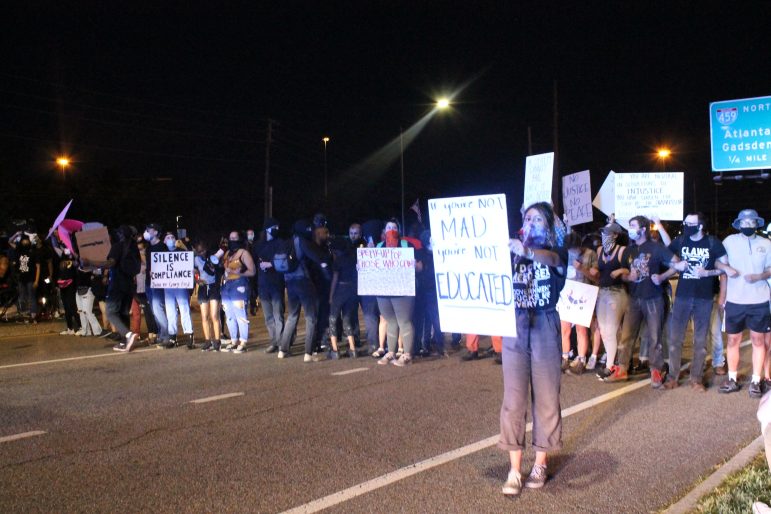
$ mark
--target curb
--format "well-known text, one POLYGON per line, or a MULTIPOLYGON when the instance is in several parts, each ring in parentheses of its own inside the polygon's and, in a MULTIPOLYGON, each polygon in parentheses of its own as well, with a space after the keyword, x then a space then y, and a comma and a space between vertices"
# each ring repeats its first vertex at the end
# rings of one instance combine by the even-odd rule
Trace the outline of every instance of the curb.
POLYGON ((761 435, 744 448, 692 490, 684 497, 676 503, 664 511, 663 514, 685 514, 693 510, 701 498, 719 486, 727 476, 747 466, 758 454, 764 450, 764 437, 761 435))

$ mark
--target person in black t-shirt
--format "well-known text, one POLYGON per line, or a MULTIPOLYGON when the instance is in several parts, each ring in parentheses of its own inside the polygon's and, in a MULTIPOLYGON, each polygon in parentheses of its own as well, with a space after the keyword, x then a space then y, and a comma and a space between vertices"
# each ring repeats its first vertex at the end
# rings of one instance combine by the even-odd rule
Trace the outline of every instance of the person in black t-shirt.
POLYGON ((288 355, 279 349, 284 325, 285 306, 284 299, 285 282, 283 274, 276 271, 273 267, 273 261, 275 254, 283 251, 286 246, 286 242, 278 237, 280 228, 278 219, 267 218, 262 226, 266 237, 255 246, 253 258, 259 269, 256 274, 259 297, 270 341, 265 353, 273 353, 278 351, 278 358, 284 358, 288 355))
POLYGON ((342 317, 343 332, 347 340, 349 347, 348 353, 350 357, 357 357, 355 346, 353 318, 357 312, 358 302, 357 290, 358 286, 357 258, 356 249, 351 246, 344 240, 333 240, 331 247, 334 259, 332 266, 333 275, 328 300, 330 305, 329 312, 329 328, 331 348, 329 354, 329 358, 334 359, 338 358, 338 347, 339 333, 337 323, 338 316, 342 317))
MULTIPOLYGON (((682 349, 688 322, 693 317, 694 324, 693 347, 693 359, 690 369, 690 381, 692 389, 702 392, 706 390, 703 384, 703 370, 707 352, 706 343, 717 278, 723 271, 715 268, 715 261, 727 253, 720 240, 704 233, 705 219, 703 213, 692 213, 685 217, 683 234, 671 242, 669 249, 687 263, 687 268, 680 275, 670 323, 669 354, 670 368, 674 374, 663 384, 666 389, 674 389, 678 384, 676 370, 680 370, 682 349)), ((667 278, 675 272, 671 269, 662 275, 667 278)))
POLYGON ((20 232, 11 237, 10 246, 15 249, 16 253, 14 264, 14 269, 19 286, 18 295, 19 307, 19 311, 22 315, 28 312, 29 316, 29 322, 36 323, 38 310, 36 291, 38 287, 41 273, 40 265, 32 248, 30 237, 25 233, 20 232), (18 236, 18 244, 14 242, 18 236))

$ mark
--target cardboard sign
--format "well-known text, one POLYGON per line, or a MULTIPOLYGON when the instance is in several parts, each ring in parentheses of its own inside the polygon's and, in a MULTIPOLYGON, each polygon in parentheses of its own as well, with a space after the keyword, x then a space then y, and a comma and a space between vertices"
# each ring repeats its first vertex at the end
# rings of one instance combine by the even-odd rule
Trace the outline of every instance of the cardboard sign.
POLYGON ((544 201, 550 203, 552 202, 552 190, 554 159, 554 152, 527 157, 525 170, 524 203, 525 208, 536 202, 544 201))
POLYGON ((560 294, 557 307, 561 320, 567 322, 582 326, 589 327, 595 308, 596 301, 599 290, 597 286, 571 280, 566 280, 565 285, 560 294))
POLYGON ((357 248, 358 295, 385 296, 415 296, 415 260, 413 248, 357 248))
POLYGON ((151 270, 151 287, 162 289, 192 289, 194 286, 194 252, 176 251, 172 252, 150 252, 151 270))
POLYGON ((515 308, 514 303, 506 201, 504 194, 429 200, 429 212, 432 231, 432 245, 440 323, 443 332, 465 333, 485 335, 516 336, 515 308))
POLYGON ((593 221, 590 175, 589 169, 563 177, 562 181, 563 203, 564 212, 569 226, 585 223, 593 221))
POLYGON ((615 210, 616 218, 620 220, 627 220, 638 215, 657 216, 663 220, 683 220, 683 194, 684 172, 665 172, 663 173, 616 173, 614 186, 615 194, 615 210))
POLYGON ((105 261, 110 251, 111 247, 110 239, 107 227, 102 227, 93 230, 76 232, 75 236, 78 247, 78 251, 80 256, 91 261, 105 261))

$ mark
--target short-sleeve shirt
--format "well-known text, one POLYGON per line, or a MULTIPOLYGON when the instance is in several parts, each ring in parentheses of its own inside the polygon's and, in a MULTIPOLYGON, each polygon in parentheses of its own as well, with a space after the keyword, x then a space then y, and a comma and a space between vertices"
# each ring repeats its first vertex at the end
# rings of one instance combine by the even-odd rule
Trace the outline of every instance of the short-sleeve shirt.
POLYGON ((631 244, 624 253, 623 260, 625 267, 631 271, 636 271, 638 276, 637 281, 628 283, 630 295, 635 298, 650 299, 663 296, 663 286, 654 284, 651 279, 652 273, 657 275, 662 264, 671 262, 674 255, 668 248, 658 242, 647 240, 641 245, 631 244))
POLYGON ((19 251, 17 254, 15 269, 20 283, 30 283, 34 281, 36 272, 36 264, 38 263, 35 252, 29 250, 27 251, 19 251))
POLYGON ((756 235, 752 238, 748 238, 740 234, 731 234, 723 242, 728 258, 731 267, 739 271, 739 275, 734 278, 728 277, 726 299, 729 303, 748 305, 763 303, 769 301, 769 285, 767 280, 759 280, 752 284, 745 280, 744 275, 762 273, 771 266, 771 241, 756 235))
POLYGON ((715 270, 715 261, 727 253, 724 246, 717 238, 707 235, 696 241, 684 236, 679 236, 669 245, 669 249, 682 260, 688 263, 688 267, 685 271, 681 272, 677 288, 677 296, 692 298, 708 299, 713 297, 718 277, 706 277, 700 278, 696 273, 696 268, 701 267, 708 270, 715 270))
MULTIPOLYGON (((523 258, 514 255, 512 262, 513 294, 515 307, 521 309, 539 311, 549 311, 555 309, 558 301, 561 288, 564 284, 565 274, 557 269, 538 262, 523 258)), ((567 260, 567 251, 563 248, 551 250, 559 255, 561 267, 565 267, 567 260)))

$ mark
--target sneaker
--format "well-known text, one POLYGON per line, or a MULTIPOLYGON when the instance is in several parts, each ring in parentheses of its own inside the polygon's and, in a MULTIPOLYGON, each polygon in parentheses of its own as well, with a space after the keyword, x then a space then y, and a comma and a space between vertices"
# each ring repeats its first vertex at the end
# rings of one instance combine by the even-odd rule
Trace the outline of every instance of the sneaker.
POLYGON ((706 392, 706 388, 702 382, 700 381, 696 381, 692 380, 690 383, 690 387, 695 391, 700 392, 706 392))
POLYGON ((210 351, 212 347, 212 342, 210 341, 205 341, 202 345, 201 347, 201 351, 207 352, 205 351, 210 351))
POLYGON ((655 389, 661 388, 663 384, 664 378, 661 371, 657 369, 653 368, 651 371, 651 387, 655 389))
POLYGON ((749 395, 750 398, 757 399, 761 398, 763 395, 761 386, 760 382, 751 382, 748 389, 749 395))
POLYGON ((188 350, 192 350, 195 348, 194 335, 195 334, 185 334, 186 338, 188 339, 186 345, 188 350))
POLYGON ((718 390, 719 393, 726 394, 735 392, 739 391, 741 387, 736 381, 732 379, 728 379, 722 384, 718 390))
POLYGON ((650 372, 649 360, 641 360, 632 370, 632 374, 646 374, 650 372))
POLYGON ((387 352, 378 360, 378 364, 381 365, 386 365, 390 362, 394 360, 394 354, 391 352, 387 352))
POLYGON ((585 370, 593 370, 596 368, 597 362, 597 356, 595 355, 591 355, 586 364, 585 370))
POLYGON ((170 336, 169 341, 161 345, 163 349, 172 349, 176 348, 178 344, 176 338, 176 336, 170 336))
POLYGON ((107 337, 107 339, 112 340, 117 342, 121 342, 123 338, 117 333, 111 332, 107 337))
POLYGON ((221 348, 221 342, 218 340, 213 340, 212 342, 211 351, 218 352, 220 352, 221 348))
POLYGON ((752 504, 752 514, 771 514, 771 508, 766 504, 759 501, 752 504))
POLYGON ((477 351, 472 351, 467 353, 463 357, 462 355, 461 360, 466 361, 478 360, 479 359, 479 355, 477 351))
POLYGON ((322 350, 321 352, 314 352, 312 355, 312 361, 315 362, 320 362, 327 359, 326 358, 327 353, 326 352, 322 350))
POLYGON ((663 388, 667 390, 671 390, 677 388, 679 385, 678 381, 670 378, 670 379, 666 380, 663 385, 663 388))
POLYGON ((273 345, 272 345, 267 348, 266 347, 265 353, 269 354, 274 353, 278 351, 278 347, 273 345))
POLYGON ((509 473, 506 481, 502 488, 502 494, 509 496, 516 496, 520 494, 522 489, 522 482, 520 473, 512 469, 509 473))
POLYGON ((496 352, 493 360, 494 364, 498 365, 502 365, 502 354, 496 352))
POLYGON ((76 333, 71 329, 67 329, 60 332, 59 335, 65 336, 69 335, 73 335, 76 333))
POLYGON ((585 362, 578 358, 573 361, 569 367, 566 372, 571 375, 578 376, 582 375, 585 368, 585 362))
POLYGON ((628 373, 618 366, 614 366, 611 368, 612 372, 610 375, 602 380, 609 383, 628 381, 628 373))
POLYGON ((102 329, 102 331, 98 334, 95 335, 95 337, 102 338, 106 338, 112 334, 112 332, 111 331, 106 329, 102 329))
POLYGON ((77 331, 76 331, 74 335, 79 337, 83 337, 88 335, 84 329, 82 328, 77 331))
POLYGON ((222 351, 227 352, 231 352, 236 349, 238 345, 236 343, 232 342, 222 349, 222 351))
POLYGON ((402 354, 399 358, 392 361, 391 363, 396 366, 399 367, 404 367, 410 364, 412 360, 409 354, 402 354))
POLYGON ((282 352, 284 351, 279 350, 277 354, 277 358, 279 359, 283 359, 287 357, 288 357, 288 353, 282 352))
POLYGON ((306 363, 308 363, 313 361, 312 355, 305 353, 304 356, 303 362, 306 363))
POLYGON ((769 379, 765 379, 761 381, 761 391, 764 395, 767 391, 771 390, 771 380, 769 379))
POLYGON ((113 350, 116 351, 123 352, 127 352, 127 343, 125 342, 121 342, 114 346, 113 345, 113 350))
POLYGON ((382 348, 377 348, 371 355, 372 357, 378 359, 382 358, 386 353, 386 351, 382 348))
POLYGON ((132 350, 139 336, 138 334, 132 332, 128 332, 126 336, 126 351, 129 352, 132 350))
POLYGON ((613 370, 608 368, 603 368, 598 372, 596 373, 596 377, 601 380, 603 380, 613 374, 613 370))
POLYGON ((242 343, 240 344, 232 350, 232 353, 236 353, 240 354, 241 353, 245 353, 247 350, 246 344, 244 343, 242 343))
POLYGON ((534 464, 532 470, 527 478, 524 483, 524 487, 533 489, 537 489, 543 487, 547 480, 547 465, 542 465, 534 464))
POLYGON ((561 362, 561 372, 566 372, 570 365, 570 362, 568 358, 563 356, 561 362))
POLYGON ((339 352, 330 350, 327 355, 327 358, 330 360, 339 360, 339 352))

